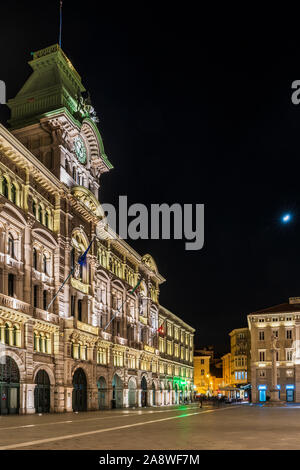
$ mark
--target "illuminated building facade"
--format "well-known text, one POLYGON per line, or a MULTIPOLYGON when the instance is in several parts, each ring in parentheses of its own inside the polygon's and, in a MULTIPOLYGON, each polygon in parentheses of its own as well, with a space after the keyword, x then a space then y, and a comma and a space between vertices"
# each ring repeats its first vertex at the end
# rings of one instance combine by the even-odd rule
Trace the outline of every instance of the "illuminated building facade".
POLYGON ((223 382, 221 390, 228 398, 249 398, 251 370, 250 365, 250 333, 248 328, 239 328, 233 330, 229 333, 231 352, 226 354, 222 357, 223 369, 223 382))
POLYGON ((212 393, 212 383, 210 375, 210 365, 211 355, 202 355, 195 350, 194 361, 194 384, 196 387, 196 394, 209 395, 212 393))
POLYGON ((164 281, 151 255, 141 256, 102 222, 104 215, 99 199, 100 176, 113 168, 105 153, 101 136, 95 122, 95 113, 89 101, 82 98, 83 86, 80 77, 59 46, 55 45, 34 53, 30 63, 33 72, 16 97, 7 103, 11 110, 10 132, 0 124, 0 387, 1 403, 0 414, 17 413, 80 411, 120 407, 173 404, 186 397, 190 399, 193 388, 193 329, 158 304, 160 285, 164 281), (164 337, 165 351, 160 351, 161 340, 157 331, 160 324, 160 318, 170 325, 173 333, 164 337), (47 307, 73 267, 77 267, 50 307, 47 307), (77 265, 76 261, 87 249, 94 238, 84 266, 77 265), (140 279, 139 290, 131 292, 140 279), (169 341, 173 349, 169 351, 169 341))
POLYGON ((290 298, 288 303, 282 304, 252 313, 248 317, 248 322, 251 338, 251 368, 252 402, 265 402, 270 394, 272 381, 271 377, 272 371, 272 335, 275 338, 277 379, 280 400, 291 402, 300 400, 300 390, 299 381, 300 371, 299 367, 300 361, 300 298, 290 298))

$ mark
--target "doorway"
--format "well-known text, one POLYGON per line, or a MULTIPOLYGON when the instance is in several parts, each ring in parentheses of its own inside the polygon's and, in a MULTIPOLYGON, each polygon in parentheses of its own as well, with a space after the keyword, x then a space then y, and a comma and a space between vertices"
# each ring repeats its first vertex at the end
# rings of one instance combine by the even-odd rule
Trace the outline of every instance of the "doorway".
POLYGON ((37 413, 50 413, 50 382, 48 374, 45 370, 39 370, 36 376, 36 381, 35 379, 36 386, 34 392, 35 409, 37 413))
POLYGON ((19 371, 18 367, 16 363, 10 356, 5 356, 0 359, 0 398, 1 402, 0 409, 0 415, 15 414, 19 414, 19 398, 20 380, 19 371))
POLYGON ((72 399, 73 411, 87 411, 87 384, 86 377, 85 373, 82 368, 78 368, 75 372, 73 378, 73 390, 72 399))

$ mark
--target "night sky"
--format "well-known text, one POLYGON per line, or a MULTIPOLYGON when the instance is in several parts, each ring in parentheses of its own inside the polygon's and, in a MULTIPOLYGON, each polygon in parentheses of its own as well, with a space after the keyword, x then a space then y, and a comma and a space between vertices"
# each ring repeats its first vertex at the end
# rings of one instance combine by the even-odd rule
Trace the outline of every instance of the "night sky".
MULTIPOLYGON (((265 28, 258 34, 256 26, 238 31, 227 23, 221 30, 212 16, 200 15, 191 9, 175 8, 165 11, 151 2, 148 7, 141 4, 86 1, 74 8, 76 3, 64 0, 62 48, 80 74, 100 118, 99 128, 103 138, 106 152, 115 169, 102 177, 101 201, 117 204, 119 195, 127 195, 129 204, 139 202, 148 206, 152 203, 205 203, 205 247, 199 251, 185 251, 184 241, 148 240, 128 241, 141 254, 150 253, 156 261, 160 272, 168 281, 161 286, 160 303, 197 329, 195 342, 200 346, 213 344, 220 353, 229 350, 229 333, 232 329, 247 326, 247 313, 287 301, 289 296, 300 296, 300 192, 299 187, 300 131, 300 107, 291 103, 291 83, 300 78, 299 34, 292 27, 290 35, 281 35, 279 30, 271 32, 265 28), (280 216, 288 211, 293 214, 292 224, 281 225, 280 216)), ((6 82, 8 98, 14 97, 30 73, 30 53, 58 42, 58 2, 10 2, 1 5, 1 59, 0 78, 6 82)), ((10 113, 4 106, 0 106, 0 121, 4 124, 10 113)))

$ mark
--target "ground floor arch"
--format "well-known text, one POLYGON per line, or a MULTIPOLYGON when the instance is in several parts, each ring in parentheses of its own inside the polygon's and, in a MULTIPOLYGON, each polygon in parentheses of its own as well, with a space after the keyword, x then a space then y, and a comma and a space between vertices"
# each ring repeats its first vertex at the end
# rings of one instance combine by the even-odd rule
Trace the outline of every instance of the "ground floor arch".
POLYGON ((141 406, 143 407, 147 406, 147 381, 144 375, 141 380, 141 406))
POLYGON ((131 377, 128 382, 128 406, 131 407, 135 407, 137 404, 137 397, 136 382, 135 378, 131 377))
POLYGON ((122 408, 123 404, 123 382, 119 376, 118 374, 114 374, 112 382, 113 395, 112 402, 112 407, 115 408, 122 408))
POLYGON ((81 367, 75 370, 73 377, 73 386, 72 401, 72 405, 73 411, 87 411, 87 382, 85 372, 81 367))
POLYGON ((35 409, 37 413, 50 413, 50 381, 48 373, 44 369, 40 369, 36 374, 35 383, 36 384, 34 392, 34 399, 35 409))
POLYGON ((15 414, 19 413, 20 399, 20 375, 18 366, 15 360, 11 357, 5 355, 0 358, 0 398, 1 402, 0 409, 0 415, 15 414))
POLYGON ((154 382, 152 384, 152 405, 155 406, 156 404, 156 390, 154 382))
POLYGON ((97 383, 98 393, 98 409, 103 409, 107 408, 107 384, 105 378, 102 376, 98 379, 97 383))

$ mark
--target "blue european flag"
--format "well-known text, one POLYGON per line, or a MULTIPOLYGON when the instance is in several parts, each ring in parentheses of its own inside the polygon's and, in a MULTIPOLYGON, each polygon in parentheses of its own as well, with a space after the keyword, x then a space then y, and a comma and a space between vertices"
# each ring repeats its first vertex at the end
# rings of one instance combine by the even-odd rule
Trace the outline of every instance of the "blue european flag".
POLYGON ((86 257, 89 250, 94 240, 94 238, 93 238, 86 250, 81 256, 80 255, 78 259, 78 263, 81 267, 82 266, 84 265, 86 261, 86 257))

